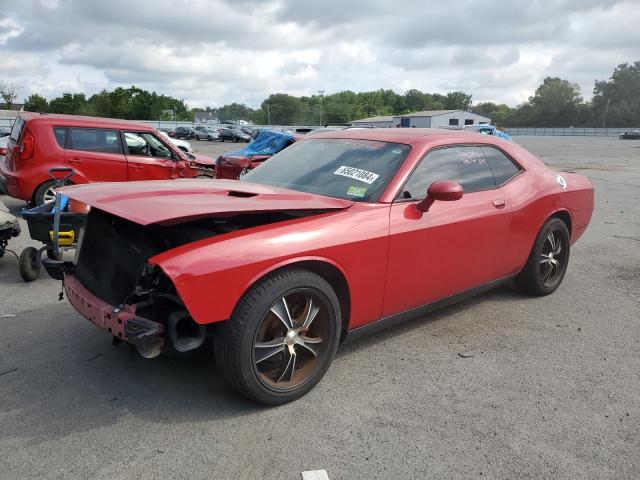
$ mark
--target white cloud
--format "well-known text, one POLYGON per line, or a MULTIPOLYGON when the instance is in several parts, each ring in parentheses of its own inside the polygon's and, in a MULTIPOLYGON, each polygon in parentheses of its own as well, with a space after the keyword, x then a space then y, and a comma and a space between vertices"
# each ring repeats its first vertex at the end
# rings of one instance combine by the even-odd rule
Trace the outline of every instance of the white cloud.
POLYGON ((640 60, 640 1, 591 0, 532 0, 525 2, 494 0, 489 6, 472 0, 443 3, 425 2, 421 0, 398 2, 371 0, 303 2, 288 0, 197 0, 180 2, 173 0, 111 0, 107 2, 29 0, 11 3, 0 18, 0 80, 20 84, 23 97, 36 91, 50 98, 66 91, 91 93, 130 84, 185 99, 191 106, 218 105, 240 101, 256 107, 269 93, 283 92, 305 96, 323 90, 328 93, 347 89, 357 91, 386 88, 402 92, 410 88, 443 93, 460 89, 472 94, 475 101, 492 100, 514 105, 526 100, 547 75, 559 76, 580 84, 584 97, 590 97, 594 79, 606 79, 619 62, 640 60))

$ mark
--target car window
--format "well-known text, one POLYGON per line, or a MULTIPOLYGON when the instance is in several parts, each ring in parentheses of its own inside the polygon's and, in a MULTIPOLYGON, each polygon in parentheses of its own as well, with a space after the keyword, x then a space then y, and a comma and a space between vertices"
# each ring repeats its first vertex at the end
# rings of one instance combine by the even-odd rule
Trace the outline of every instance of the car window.
POLYGON ((481 147, 482 152, 483 152, 494 177, 496 184, 501 185, 505 183, 514 176, 521 170, 514 162, 498 149, 491 147, 481 147))
POLYGON ((111 130, 77 128, 69 128, 69 143, 68 148, 75 150, 90 151, 104 153, 121 153, 120 144, 117 131, 111 130))
POLYGON ((66 148, 67 128, 65 127, 54 127, 53 130, 54 135, 56 140, 58 144, 61 148, 66 148))
POLYGON ((125 132, 124 136, 128 152, 129 155, 165 158, 173 158, 173 155, 170 149, 163 144, 157 137, 150 133, 125 132))
POLYGON ((397 198, 412 199, 419 199, 425 197, 428 188, 434 181, 453 181, 459 183, 463 188, 465 193, 471 193, 496 187, 493 176, 482 149, 478 147, 448 147, 434 150, 430 152, 424 157, 411 175, 397 198))
POLYGON ((295 144, 283 150, 244 176, 240 180, 281 187, 304 192, 357 201, 376 202, 399 167, 405 160, 410 150, 410 146, 402 144, 377 141, 349 139, 309 139, 295 144))
POLYGON ((19 117, 18 116, 14 122, 11 132, 10 137, 11 141, 12 140, 16 143, 19 141, 21 133, 23 128, 26 123, 22 118, 19 117))

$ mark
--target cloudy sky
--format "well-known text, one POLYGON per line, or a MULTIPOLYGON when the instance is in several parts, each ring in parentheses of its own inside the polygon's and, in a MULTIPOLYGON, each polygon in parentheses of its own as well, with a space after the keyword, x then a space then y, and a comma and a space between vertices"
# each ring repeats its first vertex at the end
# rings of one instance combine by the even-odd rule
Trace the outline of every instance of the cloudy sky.
POLYGON ((390 88, 400 93, 412 88, 433 92, 462 90, 472 94, 475 103, 488 100, 515 105, 527 99, 545 76, 561 76, 579 84, 585 97, 590 97, 594 80, 608 78, 616 64, 640 59, 640 0, 621 1, 609 0, 448 1, 412 0, 255 0, 167 0, 39 0, 0 0, 0 81, 20 85, 19 101, 35 91, 50 99, 65 91, 93 93, 105 88, 133 85, 185 99, 190 106, 216 106, 237 101, 255 107, 270 93, 311 94, 323 89, 327 93, 348 89, 356 91, 390 88))

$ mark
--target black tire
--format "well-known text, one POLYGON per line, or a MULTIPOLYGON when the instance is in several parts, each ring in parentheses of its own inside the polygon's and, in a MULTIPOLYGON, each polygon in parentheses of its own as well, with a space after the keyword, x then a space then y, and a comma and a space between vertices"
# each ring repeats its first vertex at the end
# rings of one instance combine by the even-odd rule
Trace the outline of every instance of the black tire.
POLYGON ((39 276, 41 264, 37 249, 33 247, 26 247, 21 253, 19 259, 19 271, 22 278, 25 282, 30 282, 36 280, 39 276))
POLYGON ((524 268, 515 279, 518 290, 531 295, 542 296, 551 294, 559 287, 567 270, 570 253, 570 236, 566 223, 559 218, 551 217, 543 226, 538 235, 526 264, 524 268))
POLYGON ((238 143, 238 137, 233 137, 233 141, 234 143, 238 143))
POLYGON ((230 319, 222 325, 215 338, 215 350, 216 362, 221 373, 233 388, 255 402, 266 405, 280 405, 301 397, 317 384, 327 371, 335 355, 339 343, 341 323, 339 301, 334 291, 327 281, 315 273, 306 270, 295 268, 274 273, 259 281, 247 291, 236 306, 230 319), (279 323, 274 311, 280 301, 284 302, 291 325, 304 329, 295 338, 315 345, 309 354, 307 347, 295 349, 297 343, 278 343, 277 348, 282 348, 276 354, 272 354, 261 360, 254 360, 258 343, 264 346, 273 340, 258 342, 259 334, 267 329, 270 320, 282 329, 275 340, 287 342, 292 332, 279 323), (293 303, 288 307, 284 298, 305 298, 304 294, 314 298, 318 309, 306 330, 297 323, 305 312, 311 311, 313 302, 307 303, 308 310, 302 310, 293 303), (276 363, 272 370, 282 374, 279 379, 269 382, 266 372, 260 372, 260 362, 269 359, 265 364, 276 363), (293 361, 288 380, 279 383, 289 370, 292 357, 293 361), (320 327, 321 335, 311 331, 320 327), (292 314, 297 311, 301 315, 298 319, 292 314), (286 363, 283 371, 279 368, 286 363), (317 339, 305 335, 315 335, 317 339), (288 354, 293 349, 294 355, 288 354), (285 330, 287 335, 281 336, 285 330))
POLYGON ((47 249, 46 252, 48 258, 54 260, 61 261, 63 257, 63 255, 62 251, 58 250, 58 253, 56 254, 51 250, 47 249))
POLYGON ((44 204, 44 198, 46 193, 49 189, 55 185, 54 180, 45 182, 37 188, 34 194, 34 202, 36 206, 40 206, 44 204))
POLYGON ((201 140, 200 139, 200 138, 197 134, 195 137, 196 142, 197 141, 201 140))

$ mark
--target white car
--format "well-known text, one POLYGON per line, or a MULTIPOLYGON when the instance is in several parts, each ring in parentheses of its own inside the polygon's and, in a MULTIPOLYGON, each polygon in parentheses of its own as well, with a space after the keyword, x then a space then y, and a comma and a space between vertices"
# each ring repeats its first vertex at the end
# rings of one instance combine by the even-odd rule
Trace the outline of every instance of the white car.
POLYGON ((171 142, 177 147, 179 148, 186 153, 188 153, 193 154, 193 150, 190 143, 184 140, 177 139, 169 137, 167 133, 160 131, 159 132, 163 137, 171 142))

